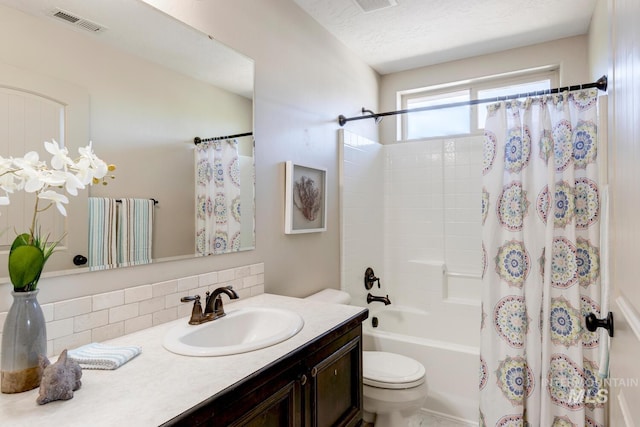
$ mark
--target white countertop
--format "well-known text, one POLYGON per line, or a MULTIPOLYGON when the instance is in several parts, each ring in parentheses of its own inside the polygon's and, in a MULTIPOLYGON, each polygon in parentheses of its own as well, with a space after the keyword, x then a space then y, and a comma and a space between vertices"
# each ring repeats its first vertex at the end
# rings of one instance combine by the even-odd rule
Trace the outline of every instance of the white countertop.
POLYGON ((304 318, 305 325, 298 334, 282 343, 256 351, 236 355, 216 357, 189 357, 171 353, 162 346, 163 337, 168 329, 181 322, 187 322, 188 317, 137 332, 105 342, 109 345, 137 345, 142 347, 142 354, 115 370, 109 371, 83 369, 82 385, 71 400, 53 402, 43 405, 36 404, 39 389, 17 394, 0 394, 0 426, 54 426, 58 427, 79 426, 156 426, 169 420, 319 336, 323 333, 365 310, 361 307, 329 304, 315 301, 267 294, 263 294, 251 298, 225 303, 226 310, 249 306, 284 308, 297 312, 304 318))

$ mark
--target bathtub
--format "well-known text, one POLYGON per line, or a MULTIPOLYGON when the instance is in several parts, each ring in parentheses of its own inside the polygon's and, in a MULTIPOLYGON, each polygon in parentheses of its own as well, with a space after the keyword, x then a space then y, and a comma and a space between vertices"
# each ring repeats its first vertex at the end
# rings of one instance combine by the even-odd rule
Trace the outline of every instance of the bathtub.
POLYGON ((371 307, 369 318, 363 323, 363 340, 364 350, 373 350, 393 352, 414 358, 424 365, 429 392, 429 397, 423 410, 428 412, 477 425, 478 409, 479 329, 479 307, 454 307, 440 315, 412 308, 390 305, 382 308, 371 307), (377 328, 371 325, 377 320, 377 328))

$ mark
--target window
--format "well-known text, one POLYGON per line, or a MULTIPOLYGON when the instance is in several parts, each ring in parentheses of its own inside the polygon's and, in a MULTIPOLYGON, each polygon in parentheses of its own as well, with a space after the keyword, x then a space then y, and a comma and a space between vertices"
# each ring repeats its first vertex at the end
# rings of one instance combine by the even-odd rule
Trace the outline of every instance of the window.
MULTIPOLYGON (((494 77, 478 79, 458 84, 454 83, 445 87, 433 87, 407 91, 398 93, 401 109, 409 109, 429 107, 481 99, 547 90, 557 85, 557 70, 521 73, 515 77, 494 77)), ((482 132, 486 118, 486 104, 482 103, 475 105, 464 105, 447 108, 432 109, 400 115, 398 140, 410 140, 450 136, 466 135, 482 132)))
MULTIPOLYGON (((409 114, 406 121, 407 124, 406 139, 413 139, 466 134, 470 133, 470 104, 456 107, 428 110, 409 114)), ((406 108, 410 109, 427 107, 462 102, 468 102, 470 99, 470 89, 452 92, 448 92, 436 95, 427 95, 408 99, 406 103, 406 108)))

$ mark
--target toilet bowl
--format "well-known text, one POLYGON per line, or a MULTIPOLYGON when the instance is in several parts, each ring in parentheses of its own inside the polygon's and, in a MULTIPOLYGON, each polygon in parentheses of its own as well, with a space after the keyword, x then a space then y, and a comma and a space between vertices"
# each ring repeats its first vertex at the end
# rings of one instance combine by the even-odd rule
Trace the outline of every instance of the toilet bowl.
MULTIPOLYGON (((423 406, 427 398, 428 390, 424 366, 414 359, 395 353, 376 351, 363 351, 363 390, 364 422, 374 423, 375 427, 398 427, 407 426, 410 418, 423 406)), ((349 293, 333 289, 326 289, 306 298, 331 303, 349 304, 350 300, 349 293)))
POLYGON ((394 427, 407 426, 410 418, 423 406, 426 400, 428 391, 424 366, 416 360, 399 354, 377 351, 363 351, 363 373, 364 421, 372 423, 377 427, 394 427))

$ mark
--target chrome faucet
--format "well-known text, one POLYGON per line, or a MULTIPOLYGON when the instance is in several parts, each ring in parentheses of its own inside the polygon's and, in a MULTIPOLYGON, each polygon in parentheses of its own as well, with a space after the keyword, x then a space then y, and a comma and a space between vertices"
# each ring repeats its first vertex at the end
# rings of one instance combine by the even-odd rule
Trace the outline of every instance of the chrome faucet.
POLYGON ((375 296, 369 293, 367 295, 367 303, 369 304, 372 302, 382 302, 386 305, 392 304, 391 303, 387 294, 385 297, 377 296, 375 296))
POLYGON ((216 288, 212 293, 206 291, 205 310, 203 312, 200 300, 202 298, 198 295, 181 297, 181 302, 185 302, 194 301, 191 317, 188 323, 193 325, 197 325, 211 321, 219 318, 225 316, 221 295, 223 293, 229 296, 230 299, 239 299, 238 295, 232 288, 232 286, 216 288))

